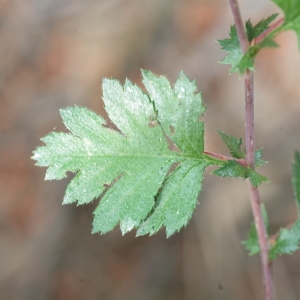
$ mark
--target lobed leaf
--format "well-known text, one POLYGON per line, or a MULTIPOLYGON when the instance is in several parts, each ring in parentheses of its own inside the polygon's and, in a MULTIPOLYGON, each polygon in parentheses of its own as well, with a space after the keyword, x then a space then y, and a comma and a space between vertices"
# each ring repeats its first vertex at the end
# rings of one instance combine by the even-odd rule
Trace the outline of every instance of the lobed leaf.
POLYGON ((279 232, 274 242, 270 251, 270 258, 274 259, 278 256, 284 254, 291 254, 298 250, 300 245, 300 208, 299 210, 300 204, 300 154, 297 150, 295 153, 295 160, 292 166, 292 170, 293 174, 292 179, 293 187, 296 203, 298 210, 298 219, 291 228, 282 228, 279 232))
POLYGON ((88 109, 76 106, 60 110, 63 121, 71 133, 51 133, 42 139, 45 145, 36 149, 32 158, 37 161, 35 165, 48 167, 45 179, 63 179, 69 171, 76 174, 68 185, 64 198, 63 204, 76 203, 80 205, 89 203, 95 199, 102 197, 94 212, 93 232, 105 233, 112 230, 119 222, 123 235, 134 228, 138 229, 137 235, 154 234, 164 225, 168 236, 186 226, 196 206, 205 168, 209 165, 219 162, 203 154, 204 148, 204 123, 199 119, 205 110, 200 93, 197 93, 195 82, 192 82, 181 72, 173 90, 165 76, 158 77, 147 71, 143 71, 143 82, 149 94, 144 93, 141 89, 127 80, 123 86, 114 79, 103 79, 103 99, 108 116, 116 126, 117 130, 109 129, 104 119, 88 109))
POLYGON ((248 40, 251 41, 257 37, 265 31, 265 30, 269 28, 269 24, 280 14, 274 13, 276 14, 273 14, 267 18, 260 21, 254 26, 252 24, 250 18, 246 23, 246 31, 248 40))
POLYGON ((260 252, 260 247, 257 232, 254 222, 252 222, 250 228, 247 239, 248 240, 242 241, 242 245, 244 245, 244 246, 249 253, 250 256, 257 254, 260 252))
MULTIPOLYGON (((221 49, 229 53, 220 63, 226 64, 230 64, 232 65, 230 73, 239 72, 240 75, 244 74, 247 69, 254 70, 254 59, 260 50, 267 47, 278 47, 277 43, 273 39, 274 36, 270 34, 265 37, 262 41, 254 45, 250 45, 250 46, 246 53, 243 53, 240 46, 237 33, 235 26, 231 26, 229 34, 230 38, 221 40, 218 41, 221 46, 221 49)), ((267 18, 262 20, 254 26, 249 19, 246 23, 246 34, 249 41, 250 42, 257 37, 262 33, 269 28, 270 23, 279 15, 277 14, 273 14, 267 18)))
POLYGON ((268 163, 267 161, 261 159, 261 158, 263 155, 263 148, 256 150, 255 153, 255 165, 258 166, 264 165, 268 163))
POLYGON ((275 241, 270 250, 269 255, 270 259, 276 259, 278 255, 287 254, 292 254, 297 250, 299 249, 300 241, 300 220, 297 220, 291 228, 284 228, 280 230, 278 235, 275 241))
MULTIPOLYGON (((225 64, 230 64, 231 68, 230 73, 234 73, 234 72, 238 71, 242 73, 241 61, 243 57, 243 53, 241 49, 237 33, 235 26, 231 26, 230 29, 229 38, 221 40, 217 40, 217 41, 220 45, 222 50, 228 52, 227 56, 222 60, 221 59, 220 63, 225 64)), ((246 63, 250 69, 251 68, 251 64, 246 63)))
MULTIPOLYGON (((232 156, 233 157, 237 159, 245 159, 246 154, 245 151, 241 150, 242 140, 242 138, 237 139, 236 137, 227 134, 223 132, 218 130, 218 132, 228 148, 229 149, 232 156)), ((268 162, 261 159, 261 158, 263 154, 263 148, 262 148, 255 151, 255 164, 256 166, 260 166, 268 163, 268 162)))
MULTIPOLYGON (((291 254, 298 250, 300 245, 300 222, 299 218, 290 228, 281 228, 279 232, 276 237, 272 238, 271 246, 269 254, 270 259, 276 259, 279 255, 286 254, 291 254)), ((293 164, 293 184, 294 192, 298 209, 298 216, 299 216, 300 175, 300 153, 296 151, 295 156, 295 161, 293 164)), ((260 252, 258 240, 257 233, 254 223, 252 223, 251 228, 248 235, 248 239, 242 242, 251 255, 258 253, 260 252)), ((265 209, 263 210, 265 223, 268 229, 268 223, 265 209)))
POLYGON ((252 185, 256 188, 257 187, 264 182, 269 182, 268 178, 262 175, 261 175, 249 167, 242 166, 241 164, 234 160, 231 160, 219 168, 212 172, 212 174, 223 177, 241 177, 244 179, 249 178, 249 181, 250 179, 252 185))
POLYGON ((274 41, 274 37, 283 31, 292 30, 296 33, 298 40, 298 46, 300 50, 300 0, 271 0, 283 10, 285 17, 282 24, 268 33, 259 43, 251 44, 252 41, 268 29, 270 24, 279 14, 274 14, 265 19, 260 20, 254 27, 249 19, 246 23, 246 34, 249 41, 250 45, 246 53, 243 54, 240 46, 235 26, 231 26, 229 35, 229 39, 224 39, 218 41, 222 49, 228 52, 228 55, 220 62, 224 64, 231 64, 231 68, 230 73, 237 72, 242 75, 247 69, 254 70, 254 59, 260 50, 267 47, 278 47, 277 43, 274 41))
POLYGON ((225 143, 230 151, 231 154, 234 158, 241 159, 245 158, 245 152, 243 152, 240 148, 242 143, 242 139, 241 138, 239 139, 235 138, 234 136, 228 135, 221 131, 218 131, 218 132, 225 143))

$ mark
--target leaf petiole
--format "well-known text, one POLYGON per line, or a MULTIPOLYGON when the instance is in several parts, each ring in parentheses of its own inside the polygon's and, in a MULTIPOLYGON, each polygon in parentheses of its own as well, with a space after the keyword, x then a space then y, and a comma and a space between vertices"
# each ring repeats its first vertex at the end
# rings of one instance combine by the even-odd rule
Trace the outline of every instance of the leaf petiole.
POLYGON ((245 167, 247 167, 247 164, 245 159, 239 159, 227 156, 220 154, 205 150, 203 153, 211 157, 221 160, 223 162, 227 162, 231 160, 233 160, 237 162, 241 165, 245 167))

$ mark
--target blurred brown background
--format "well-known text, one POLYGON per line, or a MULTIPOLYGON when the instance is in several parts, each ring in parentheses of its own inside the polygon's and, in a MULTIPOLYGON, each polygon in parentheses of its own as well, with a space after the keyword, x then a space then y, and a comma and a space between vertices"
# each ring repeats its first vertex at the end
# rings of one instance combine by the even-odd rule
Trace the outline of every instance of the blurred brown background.
MULTIPOLYGON (((158 74, 165 74, 173 83, 181 69, 191 78, 195 79, 207 105, 206 120, 206 150, 228 154, 215 129, 238 136, 244 135, 243 81, 236 75, 228 76, 228 67, 218 63, 224 56, 215 40, 227 37, 232 20, 227 1, 191 0, 14 0, 0 0, 0 296, 0 300, 81 299, 136 300, 263 299, 259 256, 250 257, 239 242, 245 238, 252 217, 245 183, 241 180, 221 179, 207 173, 197 209, 190 224, 179 233, 166 240, 164 231, 150 237, 134 238, 134 232, 122 237, 119 228, 106 235, 91 235, 92 212, 97 202, 83 207, 61 206, 65 188, 69 180, 47 182, 43 180, 46 169, 35 167, 31 157, 33 149, 42 143, 39 139, 53 130, 64 130, 59 114, 59 109, 76 104, 86 106, 100 114, 104 114, 101 99, 101 77, 116 77, 122 81, 127 77, 140 84, 140 68, 149 69, 158 74)), ((277 39, 282 48, 265 50, 258 56, 255 80, 256 92, 256 136, 257 148, 264 146, 268 165, 261 168, 261 172, 269 177, 272 182, 261 187, 261 195, 269 211, 272 232, 296 218, 290 176, 294 149, 300 149, 300 86, 299 76, 300 60, 295 33, 289 31, 277 39)), ((278 299, 293 300, 300 299, 300 252, 293 256, 280 258, 274 265, 278 299)), ((240 0, 244 21, 250 17, 254 23, 279 10, 267 0, 240 0)))

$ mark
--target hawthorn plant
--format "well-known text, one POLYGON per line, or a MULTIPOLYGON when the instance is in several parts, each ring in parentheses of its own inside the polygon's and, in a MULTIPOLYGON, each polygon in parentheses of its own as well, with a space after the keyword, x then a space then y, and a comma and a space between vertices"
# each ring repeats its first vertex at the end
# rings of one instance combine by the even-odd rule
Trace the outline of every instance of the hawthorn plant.
POLYGON ((37 148, 34 152, 33 158, 38 166, 48 167, 45 180, 61 179, 67 176, 67 172, 75 173, 65 192, 63 204, 77 203, 79 205, 90 203, 99 197, 100 201, 94 212, 93 233, 105 233, 110 231, 119 223, 123 234, 135 229, 138 235, 151 235, 164 227, 168 237, 187 225, 197 204, 205 169, 210 166, 216 167, 212 174, 224 177, 243 177, 247 182, 254 219, 247 240, 242 242, 251 255, 260 253, 261 257, 264 282, 265 300, 275 300, 275 291, 272 274, 272 261, 282 254, 291 254, 299 248, 300 242, 300 151, 295 153, 292 181, 299 216, 293 225, 283 228, 277 233, 269 234, 267 212, 261 203, 258 188, 263 182, 268 182, 268 178, 257 172, 256 168, 266 163, 262 158, 263 149, 255 150, 253 81, 254 59, 261 49, 268 47, 278 47, 274 39, 282 31, 292 30, 296 32, 300 47, 300 0, 271 0, 283 10, 283 16, 274 14, 254 25, 248 20, 244 26, 236 0, 229 1, 235 23, 230 29, 229 38, 218 41, 222 49, 229 53, 221 62, 231 65, 231 73, 237 72, 244 77, 245 91, 245 147, 242 148, 242 140, 220 131, 218 132, 230 151, 231 157, 208 151, 204 144, 204 127, 203 114, 206 108, 203 103, 201 93, 197 92, 196 85, 182 71, 173 88, 165 76, 157 76, 149 71, 142 71, 142 80, 147 92, 127 80, 122 86, 116 79, 103 79, 103 99, 107 114, 117 129, 108 128, 106 121, 100 116, 84 107, 69 107, 60 111, 63 122, 71 133, 53 132, 41 139, 46 144, 37 148))

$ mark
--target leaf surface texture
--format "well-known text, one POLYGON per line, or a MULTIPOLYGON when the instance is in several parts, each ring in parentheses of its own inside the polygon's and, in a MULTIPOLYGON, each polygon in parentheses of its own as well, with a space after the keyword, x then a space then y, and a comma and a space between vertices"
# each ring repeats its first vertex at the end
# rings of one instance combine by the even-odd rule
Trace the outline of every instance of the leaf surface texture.
POLYGON ((153 234, 165 226, 168 237, 187 224, 196 206, 198 195, 201 189, 204 170, 208 165, 220 163, 204 155, 204 123, 200 119, 205 110, 200 93, 197 93, 196 86, 182 72, 173 88, 164 76, 159 77, 148 71, 143 71, 143 81, 148 93, 144 93, 141 89, 127 80, 123 86, 117 80, 111 79, 103 79, 103 99, 108 116, 117 128, 116 130, 107 127, 107 123, 102 117, 83 107, 70 107, 60 111, 64 123, 71 133, 53 132, 42 139, 46 145, 37 148, 34 152, 33 158, 38 166, 48 167, 46 174, 48 180, 65 178, 68 172, 74 172, 75 176, 68 185, 63 202, 64 204, 75 203, 79 205, 86 204, 100 197, 100 201, 94 212, 93 232, 105 233, 111 230, 119 223, 123 234, 136 227, 138 235, 153 234))

